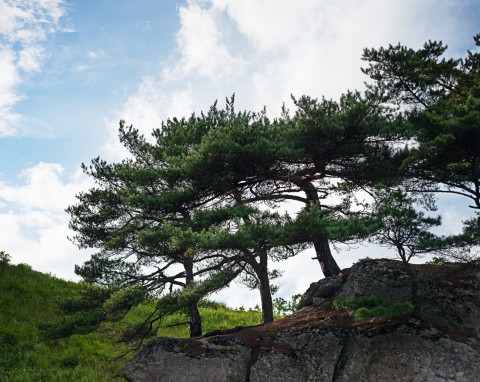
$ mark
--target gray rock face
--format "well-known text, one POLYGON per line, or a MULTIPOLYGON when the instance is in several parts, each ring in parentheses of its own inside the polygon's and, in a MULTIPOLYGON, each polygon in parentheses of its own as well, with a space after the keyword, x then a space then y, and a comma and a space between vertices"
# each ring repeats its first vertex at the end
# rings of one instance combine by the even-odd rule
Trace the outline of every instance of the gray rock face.
POLYGON ((480 374, 480 358, 478 353, 466 345, 443 338, 436 340, 421 337, 421 333, 404 333, 400 330, 383 336, 365 337, 354 337, 351 347, 348 352, 348 358, 335 380, 340 382, 355 381, 363 382, 390 381, 406 382, 411 381, 440 381, 445 382, 449 381, 466 382, 478 381, 480 374))
POLYGON ((197 349, 189 349, 192 343, 170 338, 157 338, 147 344, 135 358, 134 362, 128 363, 124 370, 125 377, 131 381, 168 382, 193 382, 204 381, 221 382, 225 381, 244 382, 246 377, 248 361, 250 357, 250 351, 233 339, 226 341, 221 345, 211 342, 199 340, 197 344, 197 349))
POLYGON ((420 337, 416 334, 397 331, 380 336, 369 336, 357 335, 332 337, 330 333, 313 335, 310 342, 310 349, 300 349, 294 353, 287 355, 272 351, 261 357, 252 367, 250 381, 255 382, 277 381, 288 382, 309 382, 336 381, 340 382, 417 381, 454 381, 471 382, 478 381, 480 374, 480 355, 467 345, 444 339, 432 340, 420 337))
POLYGON ((316 301, 320 302, 327 298, 331 297, 337 293, 340 289, 344 283, 345 276, 342 274, 340 275, 331 277, 323 279, 317 282, 311 283, 309 289, 305 292, 300 301, 298 307, 299 309, 306 306, 315 305, 320 305, 320 303, 315 303, 316 301))
POLYGON ((327 332, 310 331, 292 336, 287 333, 278 335, 277 341, 287 343, 292 347, 292 351, 288 353, 282 353, 275 351, 268 351, 259 357, 258 361, 251 367, 250 378, 250 382, 271 381, 277 382, 290 381, 331 381, 333 376, 338 359, 342 351, 344 340, 343 336, 327 332))
POLYGON ((149 343, 123 370, 128 381, 173 381, 312 382, 316 381, 353 382, 411 381, 476 382, 480 380, 480 267, 451 264, 443 266, 415 266, 408 270, 400 263, 390 260, 361 261, 339 276, 314 282, 302 299, 302 308, 294 314, 268 325, 246 328, 233 333, 209 337, 185 340, 159 338, 149 343), (416 300, 414 313, 391 318, 379 317, 366 322, 356 322, 349 311, 332 309, 331 302, 337 296, 348 300, 365 296, 379 296, 390 303, 416 300))

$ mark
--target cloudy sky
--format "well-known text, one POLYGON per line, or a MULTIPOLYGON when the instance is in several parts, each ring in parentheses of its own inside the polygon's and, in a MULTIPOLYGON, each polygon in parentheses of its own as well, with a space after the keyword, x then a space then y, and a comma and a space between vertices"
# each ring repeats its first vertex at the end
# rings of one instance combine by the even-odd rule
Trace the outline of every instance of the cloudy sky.
MULTIPOLYGON (((401 43, 418 49, 426 40, 442 40, 449 45, 448 55, 462 57, 468 49, 474 49, 472 36, 480 31, 480 0, 236 0, 0 0, 0 248, 11 255, 14 263, 24 262, 43 272, 50 272, 62 278, 75 279, 73 266, 87 260, 90 252, 78 250, 69 240, 68 217, 63 210, 75 201, 75 194, 90 187, 90 180, 81 175, 80 165, 99 155, 110 161, 120 160, 124 153, 117 141, 118 120, 124 119, 146 134, 168 117, 179 117, 207 109, 216 99, 221 103, 235 92, 238 109, 259 110, 265 106, 271 115, 279 115, 282 103, 290 104, 290 95, 335 98, 348 89, 362 89, 365 78, 360 71, 362 48, 401 43)), ((279 266, 285 270, 279 295, 285 297, 305 290, 309 283, 320 278, 319 265, 310 259, 310 252, 279 266)), ((466 201, 446 198, 438 203, 444 219, 443 232, 453 232, 461 226, 461 219, 469 214, 466 201)), ((218 296, 235 306, 258 304, 258 295, 236 287, 218 296)), ((336 255, 341 267, 347 266, 358 257, 386 254, 386 249, 360 248, 336 255)))

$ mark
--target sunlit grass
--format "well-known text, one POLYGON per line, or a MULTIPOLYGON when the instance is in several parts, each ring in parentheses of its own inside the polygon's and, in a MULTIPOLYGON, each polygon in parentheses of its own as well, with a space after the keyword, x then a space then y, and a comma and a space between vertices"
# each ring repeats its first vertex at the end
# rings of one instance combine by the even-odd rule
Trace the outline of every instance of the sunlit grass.
MULTIPOLYGON (((27 264, 3 266, 0 270, 0 382, 77 381, 124 381, 120 374, 125 363, 133 354, 117 359, 119 355, 127 352, 132 347, 120 341, 125 330, 141 323, 153 309, 155 302, 151 301, 137 307, 119 323, 105 323, 94 333, 83 335, 73 335, 67 338, 54 340, 48 339, 39 327, 45 323, 53 323, 62 319, 62 313, 57 303, 67 297, 79 295, 81 284, 65 281, 52 276, 33 271, 27 264)), ((222 304, 208 303, 200 308, 204 333, 216 330, 242 326, 255 325, 261 323, 261 313, 254 310, 232 310, 222 304)), ((180 324, 189 320, 185 314, 178 313, 163 318, 156 336, 175 337, 189 337, 189 324, 180 324)))
POLYGON ((117 353, 120 345, 113 339, 101 334, 97 333, 57 340, 47 340, 37 325, 46 322, 51 322, 59 319, 61 314, 57 302, 61 299, 79 292, 79 285, 31 270, 28 265, 21 265, 4 267, 0 275, 0 381, 92 381, 123 380, 116 375, 125 361, 114 361, 112 356, 117 353))

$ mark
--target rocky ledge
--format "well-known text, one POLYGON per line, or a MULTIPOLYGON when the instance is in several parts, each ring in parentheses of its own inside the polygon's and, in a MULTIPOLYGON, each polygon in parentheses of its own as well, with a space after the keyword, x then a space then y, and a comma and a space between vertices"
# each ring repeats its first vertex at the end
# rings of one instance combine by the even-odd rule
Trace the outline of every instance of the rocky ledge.
POLYGON ((382 259, 362 261, 343 271, 341 275, 324 279, 312 284, 302 298, 299 310, 294 314, 270 324, 239 328, 223 334, 207 335, 191 339, 158 338, 148 343, 124 369, 124 376, 131 382, 176 381, 281 382, 320 381, 466 381, 480 381, 480 267, 466 264, 416 265, 407 268, 397 261, 382 259))

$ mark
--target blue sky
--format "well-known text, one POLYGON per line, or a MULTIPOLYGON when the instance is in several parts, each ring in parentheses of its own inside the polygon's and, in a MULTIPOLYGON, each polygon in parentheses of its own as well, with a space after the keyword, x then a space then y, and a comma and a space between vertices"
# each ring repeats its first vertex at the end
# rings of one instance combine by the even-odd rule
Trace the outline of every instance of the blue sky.
MULTIPOLYGON (((10 253, 14 262, 26 262, 36 269, 73 280, 74 264, 86 261, 89 251, 80 251, 68 241, 68 217, 64 212, 65 207, 75 202, 74 194, 92 185, 79 171, 80 164, 98 155, 113 161, 122 159, 124 153, 115 138, 118 121, 123 118, 146 134, 168 117, 185 115, 207 109, 217 98, 221 102, 236 92, 237 107, 256 111, 266 106, 270 114, 277 115, 283 102, 290 103, 290 94, 335 97, 349 89, 362 89, 365 78, 360 71, 362 48, 400 43, 417 48, 429 39, 445 41, 449 46, 448 54, 459 57, 473 47, 472 36, 480 31, 480 0, 404 0, 395 2, 380 0, 244 0, 136 1, 120 0, 0 0, 0 249, 10 253)), ((318 265, 310 260, 311 255, 307 253, 279 266, 286 269, 279 294, 285 296, 300 292, 320 276, 318 265)), ((443 232, 455 232, 461 225, 461 220, 470 214, 466 201, 445 197, 438 203, 444 219, 443 232)), ((358 257, 387 254, 386 249, 360 248, 336 255, 340 265, 347 266, 358 257)), ((258 296, 235 288, 219 296, 237 306, 257 304, 258 296)))
MULTIPOLYGON (((134 92, 143 76, 156 74, 160 61, 165 60, 175 45, 174 32, 178 27, 177 2, 140 1, 81 1, 73 3, 57 3, 65 15, 57 23, 43 28, 55 28, 55 32, 49 34, 45 40, 37 43, 44 51, 44 58, 38 63, 40 67, 38 71, 20 73, 23 77, 15 90, 22 100, 15 104, 14 112, 21 115, 21 120, 15 128, 18 132, 0 141, 0 149, 8 164, 0 169, 2 175, 12 177, 22 169, 39 161, 58 162, 68 166, 78 166, 79 161, 97 154, 94 150, 106 139, 104 131, 102 136, 103 119, 117 106, 122 104, 130 94, 134 92)), ((16 43, 14 49, 17 53, 23 48, 16 43)))

